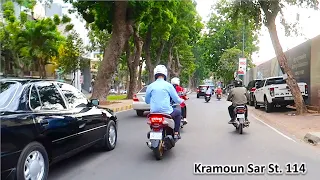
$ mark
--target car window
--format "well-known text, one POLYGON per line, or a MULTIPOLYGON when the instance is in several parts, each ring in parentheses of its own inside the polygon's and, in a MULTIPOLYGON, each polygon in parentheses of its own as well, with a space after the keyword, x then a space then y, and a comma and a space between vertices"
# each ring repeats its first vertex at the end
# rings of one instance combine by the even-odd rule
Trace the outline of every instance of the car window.
POLYGON ((56 87, 53 83, 49 82, 40 82, 42 83, 37 83, 37 88, 39 92, 41 103, 42 101, 42 108, 40 109, 47 110, 61 110, 66 109, 66 106, 64 101, 61 95, 56 87))
POLYGON ((271 85, 282 84, 286 84, 286 81, 282 78, 276 78, 272 79, 268 79, 266 85, 271 85))
POLYGON ((0 105, 0 109, 3 109, 7 107, 14 97, 16 93, 19 88, 19 83, 11 81, 7 81, 5 82, 0 82, 0 100, 1 98, 0 105))
POLYGON ((265 80, 258 82, 257 87, 258 88, 259 88, 263 87, 265 80))
POLYGON ((147 88, 147 86, 143 87, 139 92, 140 93, 145 93, 147 88))
POLYGON ((84 107, 86 107, 88 103, 88 101, 84 94, 82 93, 77 89, 73 86, 68 84, 62 83, 58 83, 58 85, 66 99, 69 105, 69 108, 84 107))
POLYGON ((41 104, 39 95, 37 90, 35 86, 32 86, 32 88, 30 94, 30 107, 35 110, 40 110, 41 108, 41 104))

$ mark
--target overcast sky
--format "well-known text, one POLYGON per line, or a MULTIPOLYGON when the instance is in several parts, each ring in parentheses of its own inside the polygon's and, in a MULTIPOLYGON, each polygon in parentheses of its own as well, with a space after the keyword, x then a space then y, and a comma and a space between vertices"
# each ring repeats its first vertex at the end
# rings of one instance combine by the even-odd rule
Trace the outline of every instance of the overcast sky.
MULTIPOLYGON (((284 50, 285 51, 298 45, 302 43, 308 39, 310 39, 320 34, 320 28, 319 23, 320 11, 316 11, 309 9, 299 9, 295 7, 289 7, 284 10, 286 20, 293 22, 296 20, 296 14, 299 13, 300 15, 299 21, 301 29, 300 32, 303 33, 303 36, 295 37, 286 37, 284 34, 284 29, 282 28, 278 18, 277 25, 278 33, 280 41, 284 50)), ((274 50, 267 30, 264 26, 261 31, 261 36, 259 36, 259 44, 260 50, 253 55, 253 61, 255 64, 259 64, 265 61, 269 60, 275 56, 274 50)), ((211 11, 211 6, 218 0, 197 0, 197 10, 205 23, 209 19, 209 15, 211 11)), ((89 42, 87 35, 87 32, 84 26, 84 22, 82 22, 78 19, 75 18, 75 15, 72 15, 73 23, 75 24, 75 28, 80 34, 86 44, 89 42)), ((62 0, 54 0, 54 2, 60 3, 66 5, 62 0)), ((64 11, 66 12, 68 8, 65 8, 64 11)))

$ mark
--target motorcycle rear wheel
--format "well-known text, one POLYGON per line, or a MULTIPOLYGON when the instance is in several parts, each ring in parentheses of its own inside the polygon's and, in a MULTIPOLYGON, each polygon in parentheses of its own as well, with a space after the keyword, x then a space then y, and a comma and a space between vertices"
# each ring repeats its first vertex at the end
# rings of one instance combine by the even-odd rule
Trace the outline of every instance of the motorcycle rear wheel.
POLYGON ((164 150, 163 147, 163 140, 160 140, 158 146, 157 147, 153 149, 154 157, 155 155, 156 160, 161 160, 163 157, 164 150))
POLYGON ((239 133, 242 134, 243 134, 243 125, 244 124, 240 123, 238 129, 239 133))

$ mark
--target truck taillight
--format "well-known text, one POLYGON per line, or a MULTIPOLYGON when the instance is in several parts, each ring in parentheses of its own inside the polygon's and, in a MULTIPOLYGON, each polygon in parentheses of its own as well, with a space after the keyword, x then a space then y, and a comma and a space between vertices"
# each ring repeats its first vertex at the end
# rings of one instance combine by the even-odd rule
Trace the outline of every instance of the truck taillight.
POLYGON ((274 88, 270 88, 269 91, 270 89, 270 94, 273 98, 274 94, 275 96, 274 92, 274 88))
POLYGON ((308 85, 305 85, 305 94, 308 94, 308 85))
POLYGON ((133 96, 133 101, 134 101, 138 102, 139 100, 136 95, 135 93, 133 96))
POLYGON ((256 88, 254 87, 250 89, 251 92, 255 92, 256 88))

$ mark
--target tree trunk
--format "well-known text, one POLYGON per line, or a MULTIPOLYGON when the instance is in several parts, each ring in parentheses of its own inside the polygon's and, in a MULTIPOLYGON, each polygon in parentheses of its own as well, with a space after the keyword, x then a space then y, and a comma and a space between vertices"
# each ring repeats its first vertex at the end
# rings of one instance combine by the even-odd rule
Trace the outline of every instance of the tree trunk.
POLYGON ((138 89, 139 91, 142 87, 142 68, 144 60, 142 59, 139 64, 138 80, 138 89))
MULTIPOLYGON (((127 60, 130 76, 130 80, 129 87, 127 95, 127 99, 131 99, 133 98, 133 94, 136 92, 137 86, 137 68, 139 65, 142 51, 143 45, 143 41, 141 37, 139 35, 139 27, 135 28, 134 29, 133 39, 134 41, 134 51, 133 53, 127 60)), ((131 47, 127 48, 130 49, 130 48, 131 47)))
POLYGON ((182 65, 180 64, 179 53, 178 55, 178 50, 176 49, 175 53, 176 57, 174 63, 173 61, 172 71, 172 75, 175 77, 179 77, 181 72, 182 65))
POLYGON ((170 79, 172 72, 172 64, 173 56, 172 54, 173 44, 169 43, 168 52, 168 57, 167 68, 168 70, 167 81, 170 81, 170 79))
POLYGON ((152 27, 153 26, 149 25, 148 30, 146 34, 146 36, 144 46, 145 56, 146 62, 146 66, 149 73, 148 76, 148 80, 147 84, 149 84, 153 82, 154 80, 153 70, 154 70, 151 60, 151 51, 152 35, 152 27))
POLYGON ((283 72, 287 74, 287 78, 286 81, 289 87, 294 98, 297 114, 303 114, 307 112, 307 109, 303 98, 299 87, 295 79, 294 78, 293 73, 288 64, 287 59, 283 51, 281 44, 280 44, 276 28, 275 19, 269 18, 268 21, 268 26, 267 26, 272 42, 277 59, 283 72))
POLYGON ((127 21, 127 11, 128 1, 115 1, 114 12, 114 18, 112 28, 112 32, 111 37, 107 46, 105 49, 104 57, 98 70, 97 77, 94 86, 93 91, 92 98, 101 100, 102 101, 106 100, 106 98, 110 89, 110 85, 113 75, 116 70, 119 59, 123 51, 126 42, 131 35, 133 31, 132 26, 132 21, 127 21))

